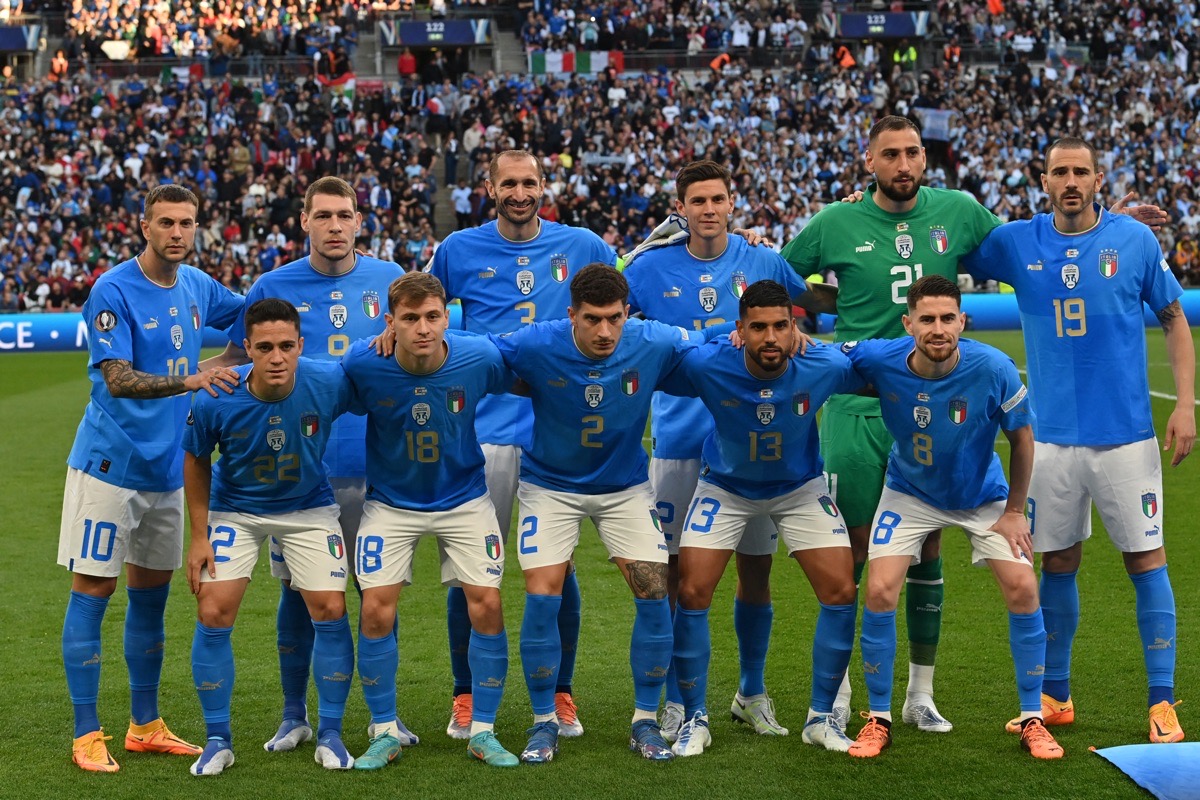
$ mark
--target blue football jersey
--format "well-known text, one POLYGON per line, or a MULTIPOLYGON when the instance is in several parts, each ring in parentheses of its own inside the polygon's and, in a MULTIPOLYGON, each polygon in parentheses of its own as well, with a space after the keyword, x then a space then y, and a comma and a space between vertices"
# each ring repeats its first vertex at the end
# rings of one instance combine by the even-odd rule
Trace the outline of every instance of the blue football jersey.
POLYGON ((976 276, 999 280, 1013 285, 1022 321, 1037 440, 1061 445, 1110 446, 1145 440, 1155 435, 1150 405, 1143 303, 1157 312, 1181 297, 1182 290, 1150 229, 1126 215, 1109 213, 1097 206, 1098 225, 1080 234, 1062 234, 1054 228, 1052 214, 1039 214, 1031 220, 1008 223, 992 232, 965 263, 976 276))
MULTIPOLYGON (((330 276, 315 270, 307 256, 260 276, 251 287, 246 300, 246 307, 261 299, 275 297, 289 301, 299 310, 306 357, 324 360, 338 360, 346 353, 352 343, 364 338, 373 338, 384 331, 389 286, 405 272, 398 264, 358 255, 354 268, 342 275, 330 276)), ((332 477, 359 478, 365 476, 365 450, 366 422, 363 416, 347 414, 335 422, 324 460, 332 477)), ((245 337, 244 312, 230 332, 230 339, 240 348, 245 337)))
POLYGON ((509 390, 514 380, 494 346, 486 337, 450 334, 445 338, 449 349, 447 359, 439 369, 427 375, 410 374, 393 358, 378 357, 368 341, 356 342, 341 363, 353 386, 357 406, 367 414, 366 458, 368 497, 396 508, 432 512, 452 509, 485 494, 484 457, 475 433, 477 407, 484 396, 509 390))
POLYGON ((914 348, 912 336, 891 340, 877 339, 840 345, 862 377, 879 392, 883 421, 894 439, 886 471, 886 485, 944 510, 970 509, 1008 497, 1008 485, 994 446, 999 430, 1014 430, 1033 423, 1026 390, 1011 359, 994 347, 966 339, 959 339, 960 361, 950 373, 934 381, 919 377, 909 369, 907 358, 914 348))
POLYGON ((654 388, 679 363, 686 352, 704 341, 701 334, 651 321, 627 320, 620 341, 611 356, 598 360, 584 355, 575 344, 572 325, 567 319, 530 325, 510 334, 492 337, 510 368, 531 387, 534 416, 532 445, 521 454, 521 479, 551 490, 581 494, 602 494, 620 491, 647 481, 647 459, 642 443, 654 388))
POLYGON ((734 348, 726 337, 690 351, 679 368, 660 385, 667 391, 699 398, 715 420, 715 428, 704 441, 701 479, 747 499, 767 499, 790 492, 823 473, 816 419, 818 409, 831 394, 858 391, 864 384, 849 360, 839 349, 817 343, 809 347, 805 355, 793 357, 782 374, 767 381, 756 377, 747 370, 745 350, 734 348))
POLYGON ((283 399, 272 402, 255 397, 247 385, 253 364, 236 367, 242 381, 232 395, 221 393, 215 398, 205 392, 196 392, 185 430, 183 448, 197 457, 206 457, 219 447, 221 456, 214 464, 209 508, 216 511, 235 512, 264 516, 333 505, 335 501, 322 458, 335 420, 349 409, 351 402, 350 384, 339 364, 303 358, 299 359, 293 390, 283 399))
POLYGON ((88 328, 90 398, 67 461, 68 465, 107 483, 138 491, 174 491, 182 486, 182 452, 180 444, 191 398, 186 394, 157 399, 113 398, 109 392, 100 365, 105 360, 129 361, 135 370, 156 375, 186 376, 197 372, 204 327, 226 330, 235 321, 244 300, 203 272, 188 265, 180 265, 173 287, 159 286, 144 275, 136 259, 131 259, 100 275, 81 311, 88 328))
MULTIPOLYGON (((731 235, 726 250, 715 259, 701 259, 691 255, 684 242, 648 250, 627 265, 624 274, 629 283, 631 311, 640 311, 647 318, 697 331, 739 319, 739 299, 748 285, 765 278, 781 283, 794 298, 805 291, 804 281, 778 253, 766 247, 749 246, 742 236, 731 235)), ((704 441, 713 428, 711 416, 700 401, 658 393, 652 403, 652 447, 655 458, 672 459, 699 459, 704 441)))
MULTIPOLYGON (((595 261, 616 266, 616 252, 592 231, 542 220, 539 235, 526 242, 511 242, 499 233, 495 220, 481 226, 453 232, 440 243, 425 270, 440 279, 449 297, 461 300, 465 330, 485 334, 503 334, 535 322, 565 318, 570 304, 569 282, 580 269, 595 261)), ((479 410, 476 429, 482 443, 530 446, 532 410, 528 399, 508 394, 485 398, 479 410)))

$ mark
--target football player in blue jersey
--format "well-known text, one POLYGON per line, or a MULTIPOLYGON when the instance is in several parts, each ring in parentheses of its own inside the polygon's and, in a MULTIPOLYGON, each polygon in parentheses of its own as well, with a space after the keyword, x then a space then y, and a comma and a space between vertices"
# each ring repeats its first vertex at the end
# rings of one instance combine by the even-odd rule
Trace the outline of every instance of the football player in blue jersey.
POLYGON ((499 591, 504 566, 504 547, 486 485, 483 453, 476 437, 476 410, 485 395, 508 391, 515 382, 494 344, 483 336, 444 336, 448 323, 445 291, 435 276, 413 272, 394 281, 388 292, 388 324, 395 336, 394 357, 380 359, 368 339, 355 344, 341 363, 352 383, 357 405, 367 414, 366 465, 369 489, 355 549, 356 575, 363 594, 358 660, 359 674, 374 730, 369 750, 354 763, 360 769, 382 769, 401 752, 395 719, 398 648, 393 632, 401 587, 410 583, 415 546, 425 535, 437 538, 444 585, 462 587, 471 624, 467 658, 473 696, 468 754, 498 768, 517 766, 517 757, 504 749, 494 734, 495 717, 502 698, 508 665, 508 646, 499 591))
POLYGON ((526 603, 521 631, 521 656, 534 714, 534 725, 521 759, 529 763, 548 763, 557 751, 559 730, 554 699, 562 657, 557 620, 569 564, 584 519, 591 517, 609 554, 634 593, 636 612, 630 651, 636 701, 629 746, 650 760, 668 760, 673 756, 658 727, 656 713, 671 656, 671 622, 666 590, 667 546, 655 512, 642 441, 653 390, 702 336, 655 322, 628 319, 628 285, 621 273, 600 262, 585 267, 572 279, 569 319, 537 323, 494 339, 509 367, 527 384, 534 412, 532 443, 521 454, 519 559, 526 581, 526 603))
MULTIPOLYGON (((630 285, 630 312, 695 331, 737 319, 739 301, 749 284, 766 278, 779 282, 799 302, 806 297, 806 284, 779 254, 768 248, 751 246, 743 237, 729 235, 728 224, 734 201, 729 170, 713 161, 703 160, 688 164, 676 174, 676 212, 686 220, 688 236, 673 244, 637 250, 626 262, 624 273, 630 285)), ((764 674, 773 616, 769 580, 772 558, 777 546, 777 534, 769 516, 751 520, 737 544, 737 582, 734 604, 734 625, 739 644, 740 680, 730 709, 734 719, 749 724, 759 734, 786 735, 789 731, 777 722, 765 685, 764 674)), ((656 393, 652 404, 652 457, 649 474, 656 499, 656 507, 670 550, 668 591, 674 604, 679 578, 679 547, 683 521, 700 473, 702 444, 713 428, 712 416, 699 399, 656 393)), ((674 742, 684 719, 684 707, 673 669, 666 686, 666 701, 660 721, 664 739, 674 742)))
POLYGON ((873 758, 891 743, 891 699, 896 648, 896 606, 909 566, 920 559, 925 538, 933 531, 946 526, 961 526, 971 543, 973 562, 991 568, 1008 609, 1010 643, 1020 704, 1021 743, 1035 758, 1058 759, 1064 754, 1042 722, 1040 698, 1046 639, 1031 560, 1032 544, 1024 511, 1034 453, 1032 418, 1026 390, 1012 361, 994 347, 959 338, 965 324, 957 284, 941 276, 931 275, 916 280, 907 292, 908 313, 902 318, 908 337, 843 343, 842 347, 860 374, 880 394, 882 418, 894 440, 869 547, 869 564, 860 643, 870 702, 869 719, 848 751, 854 757, 873 758), (998 431, 1003 431, 1011 446, 1010 461, 1011 489, 993 447, 998 431))
MULTIPOLYGON (((440 279, 449 298, 461 300, 466 330, 486 334, 508 333, 539 320, 564 319, 570 304, 569 281, 584 265, 595 262, 618 266, 615 251, 594 232, 543 220, 536 215, 546 187, 540 161, 528 151, 510 150, 495 155, 490 163, 487 190, 496 205, 497 219, 478 227, 454 232, 441 242, 425 270, 440 279)), ((521 451, 529 446, 533 411, 528 398, 504 394, 485 398, 478 411, 477 432, 485 454, 488 490, 496 508, 499 529, 507 542, 516 494, 521 451)), ((581 615, 578 583, 572 567, 566 577, 558 623, 562 656, 556 691, 556 706, 563 736, 580 736, 583 732, 571 690, 581 615)), ((470 625, 462 590, 451 588, 447 601, 454 700, 447 734, 455 738, 468 738, 471 715, 471 676, 466 661, 470 625)))
POLYGON ((1150 742, 1176 742, 1185 738, 1174 708, 1176 614, 1164 547, 1161 463, 1150 405, 1143 313, 1144 304, 1156 313, 1166 336, 1166 349, 1175 383, 1176 399, 1165 430, 1164 451, 1174 447, 1171 466, 1178 466, 1191 451, 1195 437, 1195 353, 1191 333, 1180 303, 1182 292, 1151 230, 1128 217, 1105 210, 1093 201, 1103 182, 1094 147, 1079 138, 1062 138, 1048 147, 1042 183, 1053 212, 1003 226, 992 232, 966 263, 976 274, 1012 284, 1022 317, 1038 443, 1028 508, 1035 550, 1042 554, 1041 594, 1049 637, 1042 704, 1047 725, 1073 723, 1075 714, 1070 691, 1070 656, 1079 617, 1079 597, 1076 581, 1084 541, 1091 535, 1091 506, 1094 501, 1110 538, 1121 553, 1136 594, 1136 616, 1147 670, 1150 742), (1096 413, 1096 400, 1104 399, 1105 413, 1096 413))
MULTIPOLYGON (((297 307, 309 347, 307 358, 338 361, 355 341, 377 335, 385 329, 384 306, 390 284, 405 272, 398 264, 356 254, 353 246, 362 222, 353 188, 341 178, 329 176, 317 179, 307 188, 300 220, 310 242, 310 254, 260 276, 247 294, 247 305, 266 297, 284 298, 297 307)), ((314 735, 307 718, 306 695, 312 655, 314 628, 301 594, 289 588, 290 568, 272 541, 271 574, 283 580, 277 614, 277 639, 283 695, 283 718, 275 735, 263 746, 270 752, 291 751, 314 735)), ((362 514, 365 492, 365 417, 348 413, 334 422, 325 457, 340 514, 341 531, 347 546, 352 548, 362 514)), ((397 719, 398 736, 403 746, 418 744, 419 738, 397 719)), ((241 344, 246 335, 240 319, 230 331, 231 341, 241 344)))
POLYGON ((131 723, 125 739, 126 751, 198 756, 202 749, 173 736, 158 714, 158 691, 163 660, 164 614, 172 571, 181 565, 183 545, 182 438, 190 391, 230 391, 239 378, 230 368, 240 357, 232 345, 218 357, 199 363, 203 328, 228 329, 240 311, 243 301, 204 273, 182 262, 193 250, 198 200, 190 190, 166 183, 148 192, 140 227, 148 245, 137 257, 117 265, 98 279, 82 311, 89 326, 89 376, 92 392, 69 456, 57 561, 73 573, 62 638, 63 661, 75 718, 74 763, 88 771, 115 772, 119 767, 108 752, 97 712, 101 659, 101 623, 124 563, 129 601, 125 622, 124 650, 131 686, 131 723))
POLYGON ((320 708, 316 761, 327 769, 349 769, 354 762, 341 739, 342 720, 354 666, 353 642, 345 606, 347 560, 334 497, 322 459, 336 419, 351 405, 350 384, 339 364, 301 358, 300 315, 289 301, 269 298, 253 303, 244 314, 245 348, 253 363, 236 368, 242 383, 232 395, 196 394, 184 439, 184 481, 192 534, 187 561, 188 582, 197 597, 197 617, 192 650, 192 672, 207 728, 207 746, 190 770, 193 775, 217 775, 234 762, 229 712, 235 676, 231 631, 264 540, 273 539, 290 565, 292 585, 304 596, 316 632, 313 654, 320 708), (214 468, 210 455, 218 447, 222 455, 214 468))
POLYGON ((667 391, 699 398, 711 415, 703 448, 703 468, 681 528, 679 594, 674 627, 674 660, 686 717, 673 748, 677 756, 700 755, 711 741, 705 697, 711 648, 708 619, 713 593, 731 557, 756 520, 770 521, 807 575, 820 604, 813 644, 813 698, 803 736, 805 742, 844 752, 852 744, 832 715, 834 699, 852 653, 855 618, 853 563, 846 525, 826 488, 816 426, 817 410, 831 394, 857 391, 864 385, 845 356, 831 346, 811 346, 804 356, 791 356, 800 334, 792 318, 792 288, 768 279, 750 284, 738 302, 737 329, 745 346, 739 351, 725 337, 690 352, 664 386, 667 391))

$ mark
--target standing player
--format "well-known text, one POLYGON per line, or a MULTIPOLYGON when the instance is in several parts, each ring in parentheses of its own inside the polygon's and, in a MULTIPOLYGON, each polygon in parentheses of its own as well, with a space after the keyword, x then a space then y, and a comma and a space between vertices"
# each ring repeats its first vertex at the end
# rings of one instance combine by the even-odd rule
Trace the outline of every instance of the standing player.
POLYGON ((836 349, 824 346, 810 347, 805 355, 790 357, 799 334, 792 317, 792 291, 776 281, 764 280, 750 285, 740 299, 737 327, 745 346, 739 351, 724 338, 691 351, 666 385, 668 391, 698 397, 717 422, 703 445, 704 468, 690 504, 680 542, 680 586, 674 626, 674 660, 686 716, 673 750, 679 756, 700 755, 711 740, 705 698, 711 648, 708 617, 712 596, 736 547, 747 535, 751 522, 765 518, 777 525, 788 549, 807 575, 820 604, 812 650, 813 670, 812 702, 802 739, 832 750, 845 751, 852 744, 832 717, 833 702, 852 653, 855 619, 853 568, 846 525, 825 488, 815 422, 817 409, 832 393, 854 391, 863 386, 848 360, 836 349))
MULTIPOLYGON (((877 180, 857 204, 835 204, 822 211, 781 253, 803 275, 830 269, 838 276, 836 341, 902 337, 900 319, 905 309, 905 291, 917 278, 934 273, 955 281, 959 262, 1001 222, 966 193, 920 186, 926 156, 916 124, 904 117, 890 116, 880 119, 869 131, 866 165, 877 180)), ((860 582, 873 517, 882 488, 890 436, 881 421, 878 399, 846 396, 833 398, 826 406, 820 423, 822 450, 832 492, 849 525, 856 566, 856 583, 860 582)), ((933 703, 933 675, 944 595, 940 554, 940 531, 928 537, 920 561, 909 572, 905 597, 910 646, 909 682, 902 719, 924 731, 947 732, 953 728, 933 703)), ((1155 206, 1142 205, 1127 212, 1152 225, 1165 222, 1165 214, 1155 206)), ((849 680, 844 682, 836 711, 841 720, 849 720, 849 680)), ((1113 206, 1114 213, 1135 197, 1131 192, 1113 206)))
POLYGON ((485 481, 484 456, 475 435, 476 409, 484 395, 508 391, 514 380, 493 344, 481 336, 444 337, 448 323, 445 292, 436 277, 414 272, 396 280, 389 289, 387 322, 395 336, 395 357, 380 359, 367 339, 355 344, 342 363, 354 387, 356 400, 367 415, 367 471, 370 487, 356 546, 356 574, 364 596, 359 645, 359 673, 374 728, 370 748, 354 765, 359 769, 381 769, 401 753, 395 721, 398 650, 394 630, 400 586, 410 583, 415 546, 426 535, 436 536, 441 557, 443 584, 462 587, 471 624, 467 658, 473 696, 468 754, 492 766, 515 767, 518 759, 502 747, 493 731, 508 669, 508 639, 503 623, 500 589, 505 554, 485 481))
POLYGON ((230 634, 264 540, 274 539, 290 565, 292 585, 303 595, 315 627, 314 655, 320 711, 316 761, 328 769, 349 769, 354 763, 340 736, 354 663, 353 642, 345 608, 346 554, 338 523, 338 511, 322 459, 334 422, 350 405, 350 384, 338 364, 299 358, 303 349, 299 314, 288 301, 270 298, 253 303, 244 314, 245 348, 253 363, 236 369, 243 385, 231 395, 196 395, 184 439, 184 479, 192 533, 187 566, 188 582, 199 603, 192 652, 192 671, 209 736, 203 753, 190 769, 193 775, 217 775, 234 762, 229 708, 236 674, 230 634), (222 455, 214 469, 210 455, 218 446, 222 455))
POLYGON ((226 329, 241 310, 242 300, 199 270, 181 263, 193 249, 198 199, 184 187, 163 184, 148 193, 140 228, 148 244, 143 252, 102 275, 82 309, 90 328, 89 359, 90 398, 69 456, 57 561, 73 573, 62 638, 63 661, 75 718, 74 762, 86 771, 115 772, 119 767, 109 754, 97 713, 101 658, 101 623, 124 563, 129 604, 125 622, 124 650, 131 688, 131 722, 125 741, 126 751, 198 756, 201 749, 172 735, 158 713, 158 695, 165 639, 163 619, 172 571, 180 566, 182 557, 183 506, 181 441, 190 391, 236 386, 237 376, 229 367, 239 360, 231 345, 221 356, 199 364, 203 327, 226 329))
MULTIPOLYGON (((878 121, 869 132, 866 167, 876 178, 858 204, 832 204, 819 213, 781 253, 803 276, 830 269, 838 276, 836 342, 902 337, 906 289, 924 275, 939 275, 955 281, 959 263, 1000 221, 966 193, 919 186, 926 162, 918 128, 907 117, 889 116, 878 121)), ((855 561, 855 583, 861 582, 872 521, 883 486, 888 450, 893 442, 882 420, 879 399, 845 395, 833 398, 825 405, 820 424, 821 449, 833 495, 847 522, 855 561)), ((924 551, 909 572, 905 594, 910 646, 909 683, 902 719, 926 731, 949 732, 953 726, 938 711, 933 700, 933 677, 944 593, 940 555, 940 530, 927 537, 924 551)), ((838 702, 839 722, 848 722, 849 684, 845 682, 838 702)))
MULTIPOLYGON (((310 358, 337 361, 347 352, 352 342, 379 334, 384 330, 383 305, 391 282, 404 273, 397 264, 355 254, 354 243, 362 222, 353 188, 340 178, 329 176, 317 179, 306 190, 300 226, 309 236, 311 254, 262 275, 252 286, 247 297, 248 305, 268 296, 289 300, 300 312, 303 333, 307 334, 310 358)), ((272 541, 271 574, 283 580, 277 616, 278 647, 284 702, 282 722, 274 737, 263 745, 267 751, 290 751, 314 735, 307 718, 306 695, 312 655, 314 628, 300 593, 289 588, 290 570, 272 541)), ((333 424, 325 459, 338 506, 343 537, 348 546, 353 543, 362 514, 365 491, 365 417, 347 413, 333 424)), ((418 738, 397 719, 400 742, 406 746, 418 743, 418 738)), ((241 319, 230 331, 231 341, 240 344, 246 335, 241 319)))
POLYGON ((842 347, 860 374, 880 393, 883 419, 894 439, 870 545, 870 560, 860 642, 870 702, 869 718, 848 753, 863 758, 878 756, 891 742, 891 699, 896 642, 895 610, 907 569, 921 556, 923 541, 932 531, 952 524, 963 528, 971 542, 974 564, 986 563, 995 575, 1009 613, 1009 636, 1021 709, 1019 720, 1022 746, 1036 758, 1059 759, 1064 753, 1042 723, 1040 697, 1046 640, 1034 573, 1028 555, 1033 550, 1024 508, 1035 451, 1027 393, 1011 360, 993 347, 959 338, 965 324, 956 283, 932 274, 916 280, 906 293, 909 312, 903 319, 909 338, 846 343, 842 347), (1010 443, 1011 490, 993 446, 1000 429, 1010 443))
POLYGON ((1093 203, 1103 181, 1094 147, 1079 138, 1062 138, 1048 147, 1042 184, 1051 201, 1052 213, 1005 225, 991 234, 966 264, 978 275, 1003 280, 1014 287, 1024 330, 1038 446, 1029 509, 1036 551, 1042 553, 1041 591, 1049 637, 1042 709, 1048 725, 1072 723, 1075 709, 1070 694, 1070 654, 1080 612, 1076 579, 1084 540, 1091 535, 1091 503, 1095 502, 1108 534, 1122 555, 1136 594, 1136 613, 1148 677, 1150 742, 1176 742, 1185 738, 1174 709, 1175 607, 1164 551, 1161 465, 1149 399, 1143 304, 1155 310, 1164 332, 1177 398, 1167 424, 1164 450, 1175 446, 1171 464, 1177 467, 1190 452, 1195 438, 1195 352, 1190 330, 1179 301, 1182 291, 1150 230, 1093 203), (1105 398, 1105 413, 1095 413, 1094 399, 1105 398))
POLYGON ((673 756, 658 727, 655 715, 671 657, 671 622, 666 590, 667 548, 654 508, 642 438, 654 388, 701 336, 654 322, 628 319, 628 284, 622 275, 602 262, 586 266, 572 279, 569 319, 540 323, 494 339, 509 367, 528 385, 534 411, 532 446, 522 452, 518 498, 521 508, 519 555, 527 590, 521 637, 522 662, 535 720, 521 760, 530 763, 548 763, 556 754, 559 731, 555 700, 561 653, 557 624, 563 588, 583 519, 591 517, 610 555, 634 593, 636 612, 629 652, 636 699, 629 747, 650 760, 668 760, 673 756))
MULTIPOLYGON (((479 333, 504 334, 540 320, 563 319, 570 304, 570 278, 585 264, 600 262, 616 267, 617 259, 613 249, 592 231, 541 220, 536 214, 546 187, 539 159, 527 151, 510 150, 493 156, 485 186, 498 211, 496 221, 452 233, 439 245, 426 269, 441 281, 449 298, 461 300, 466 330, 479 333)), ((516 493, 521 452, 530 446, 532 407, 527 398, 503 394, 484 398, 478 411, 477 432, 485 454, 488 490, 496 508, 499 529, 507 542, 516 493)), ((563 736, 577 736, 583 733, 571 691, 580 624, 580 594, 573 568, 566 576, 558 625, 562 654, 555 701, 563 736)), ((451 588, 447 602, 454 699, 447 734, 455 738, 468 738, 471 715, 471 676, 467 663, 470 623, 462 590, 451 588)))
MULTIPOLYGON (((805 295, 805 284, 779 255, 769 248, 752 246, 740 236, 729 236, 728 223, 734 201, 729 170, 710 160, 689 163, 676 174, 676 212, 687 220, 688 238, 683 242, 647 250, 628 262, 624 273, 630 285, 630 312, 640 312, 647 318, 697 331, 735 319, 739 299, 749 284, 765 278, 782 283, 793 298, 805 295)), ((759 734, 785 735, 789 732, 776 721, 772 702, 766 692, 764 674, 773 616, 769 580, 772 558, 777 546, 777 533, 769 517, 751 520, 737 544, 738 579, 734 604, 734 625, 739 645, 740 681, 730 709, 734 719, 751 725, 759 734)), ((668 591, 674 602, 679 580, 679 547, 683 521, 700 473, 702 444, 713 428, 713 418, 700 399, 655 393, 652 405, 652 458, 649 474, 656 498, 656 507, 670 550, 668 591)), ((684 720, 684 708, 673 670, 668 679, 661 722, 664 739, 674 741, 684 720)))

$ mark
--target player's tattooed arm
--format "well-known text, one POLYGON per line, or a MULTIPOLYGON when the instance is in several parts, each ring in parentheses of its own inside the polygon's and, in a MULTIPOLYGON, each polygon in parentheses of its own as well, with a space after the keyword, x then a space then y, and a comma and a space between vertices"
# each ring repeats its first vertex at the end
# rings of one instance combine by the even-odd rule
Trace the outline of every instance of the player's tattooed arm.
POLYGON ((667 565, 662 563, 643 561, 628 561, 623 564, 628 582, 636 598, 656 600, 667 597, 667 565))
POLYGON ((1183 312, 1180 302, 1176 300, 1158 311, 1156 315, 1164 331, 1169 330, 1175 320, 1183 316, 1183 312))
POLYGON ((129 361, 114 359, 102 361, 101 369, 110 393, 114 398, 154 399, 174 396, 187 391, 184 384, 185 378, 181 376, 155 375, 135 370, 129 361))
POLYGON ((101 370, 110 393, 114 398, 155 399, 170 397, 192 391, 205 390, 215 397, 217 393, 214 386, 230 394, 239 381, 237 373, 226 367, 213 367, 192 375, 184 376, 160 375, 135 370, 127 360, 109 359, 101 362, 101 370))
POLYGON ((1170 363, 1176 390, 1176 404, 1168 420, 1163 443, 1164 452, 1173 449, 1171 465, 1176 467, 1191 453, 1196 436, 1195 405, 1195 349, 1192 335, 1185 315, 1179 301, 1175 301, 1156 313, 1164 331, 1167 356, 1170 363))

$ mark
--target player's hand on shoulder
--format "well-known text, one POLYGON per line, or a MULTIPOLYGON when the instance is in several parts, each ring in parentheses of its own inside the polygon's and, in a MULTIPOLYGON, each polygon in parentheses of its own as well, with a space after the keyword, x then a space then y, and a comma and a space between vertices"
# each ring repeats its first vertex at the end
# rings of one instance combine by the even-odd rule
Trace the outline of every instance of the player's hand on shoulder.
POLYGON ((841 203, 852 204, 860 202, 863 200, 864 194, 861 190, 856 190, 840 200, 841 203))
POLYGON ((207 537, 199 536, 193 536, 189 548, 186 561, 186 568, 188 585, 193 594, 198 594, 201 584, 201 571, 207 571, 210 578, 216 578, 215 562, 215 552, 207 537))
POLYGON ((1129 216, 1148 226, 1156 232, 1165 224, 1169 222, 1170 218, 1166 211, 1156 205, 1150 204, 1142 204, 1135 206, 1128 206, 1128 203, 1137 199, 1137 193, 1130 191, 1108 209, 1113 213, 1121 213, 1129 216))
POLYGON ((1191 452, 1196 436, 1196 425, 1194 412, 1190 409, 1177 407, 1172 413, 1168 421, 1163 447, 1164 452, 1174 447, 1171 463, 1172 467, 1178 466, 1191 452))
POLYGON ((389 357, 393 355, 395 348, 395 334, 391 327, 387 326, 382 333, 375 337, 370 344, 374 349, 377 355, 383 357, 389 357))
POLYGON ((217 388, 230 395, 241 380, 238 373, 230 367, 213 367, 189 376, 184 380, 184 385, 187 390, 193 392, 204 390, 214 397, 218 397, 217 388))
POLYGON ((1033 548, 1029 524, 1027 519, 1023 512, 1017 511, 1005 511, 996 522, 988 529, 1000 534, 1009 542, 1013 556, 1019 558, 1024 557, 1032 563, 1033 555, 1033 548))
POLYGON ((792 350, 789 354, 789 358, 798 354, 802 356, 806 354, 809 348, 819 341, 800 329, 795 319, 793 319, 793 326, 796 332, 795 343, 792 350))
POLYGON ((761 245, 773 249, 775 245, 774 241, 759 233, 750 229, 738 228, 734 228, 732 233, 743 237, 750 246, 757 246, 761 245))

